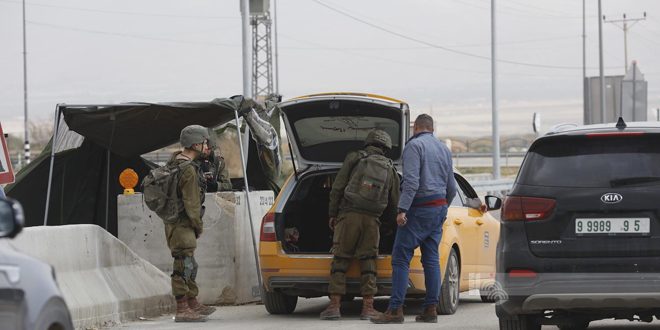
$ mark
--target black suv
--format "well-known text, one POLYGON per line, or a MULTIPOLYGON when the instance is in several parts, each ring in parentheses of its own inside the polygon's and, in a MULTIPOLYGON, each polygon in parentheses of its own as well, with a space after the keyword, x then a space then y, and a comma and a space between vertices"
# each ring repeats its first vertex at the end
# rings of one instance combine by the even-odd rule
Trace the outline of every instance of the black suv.
POLYGON ((617 124, 581 126, 550 133, 538 139, 531 145, 512 189, 504 204, 497 258, 497 280, 502 289, 502 298, 495 307, 501 329, 540 329, 542 324, 555 324, 561 329, 585 329, 591 321, 610 318, 647 321, 660 316, 660 125, 650 122, 625 124, 621 118, 617 124))

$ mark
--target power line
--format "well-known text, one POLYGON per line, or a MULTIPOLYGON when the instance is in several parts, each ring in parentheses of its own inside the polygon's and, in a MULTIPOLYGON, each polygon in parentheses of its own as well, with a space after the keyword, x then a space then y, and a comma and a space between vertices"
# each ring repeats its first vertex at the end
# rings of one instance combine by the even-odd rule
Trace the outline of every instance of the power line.
MULTIPOLYGON (((483 75, 489 76, 492 73, 484 71, 460 69, 452 67, 446 67, 422 64, 415 62, 402 61, 378 56, 369 55, 353 52, 347 49, 339 48, 335 48, 333 49, 323 49, 325 50, 329 50, 356 56, 363 58, 380 60, 381 61, 406 65, 420 67, 429 68, 429 67, 433 68, 459 72, 483 75)), ((284 36, 285 38, 297 41, 298 42, 314 46, 319 46, 315 49, 320 49, 324 46, 322 44, 311 41, 294 38, 288 36, 284 36)), ((511 76, 519 76, 538 77, 538 74, 522 73, 501 73, 502 75, 511 76)), ((559 74, 545 74, 542 76, 563 77, 574 77, 574 75, 567 74, 563 75, 559 74)), ((288 47, 285 49, 292 49, 288 47)))
MULTIPOLYGON (((407 40, 426 45, 427 46, 444 50, 453 53, 469 57, 477 58, 490 61, 491 57, 466 52, 435 44, 409 36, 372 23, 359 18, 346 12, 333 7, 319 0, 314 0, 314 2, 335 12, 371 27, 399 37, 407 40)), ((563 66, 528 63, 501 59, 496 61, 498 62, 515 65, 552 69, 577 70, 577 69, 581 70, 583 67, 571 66, 563 66)))
MULTIPOLYGON (((436 50, 436 47, 426 46, 413 46, 405 47, 401 46, 381 47, 343 47, 318 45, 318 47, 286 47, 287 49, 308 50, 343 50, 366 51, 398 50, 436 50)), ((522 40, 516 41, 501 42, 497 45, 513 45, 526 44, 550 41, 569 40, 577 40, 577 36, 572 36, 570 37, 556 37, 541 39, 522 40)), ((448 47, 463 48, 490 47, 490 43, 476 43, 474 44, 458 44, 447 46, 448 47)), ((285 35, 279 34, 287 39, 295 41, 304 42, 290 36, 285 35)))
POLYGON ((241 45, 235 44, 229 44, 210 42, 200 42, 183 40, 164 38, 130 34, 115 32, 111 32, 95 30, 84 29, 73 27, 40 22, 32 21, 25 21, 31 25, 46 27, 57 29, 88 33, 95 34, 115 36, 131 38, 144 40, 163 41, 167 42, 187 44, 208 45, 226 47, 238 47, 241 45))
MULTIPOLYGON (((568 16, 568 14, 561 14, 559 15, 549 14, 547 10, 541 10, 541 13, 522 9, 510 5, 502 4, 498 4, 498 7, 495 12, 511 15, 528 18, 557 19, 582 19, 582 16, 568 16), (500 9, 505 8, 506 10, 500 9)), ((486 6, 479 5, 466 0, 453 0, 465 5, 477 8, 488 11, 490 11, 489 4, 483 4, 486 6)), ((594 18, 597 16, 587 16, 590 18, 594 18)), ((540 8, 538 7, 526 6, 532 8, 540 8)))
MULTIPOLYGON (((214 19, 212 20, 221 19, 223 20, 228 19, 239 19, 239 17, 223 16, 199 16, 195 15, 161 14, 142 12, 131 12, 125 11, 105 10, 88 8, 65 6, 48 4, 27 2, 26 4, 30 6, 68 10, 109 14, 129 15, 140 16, 144 16, 168 18, 204 19, 214 19)), ((20 4, 22 1, 10 0, 0 0, 0 2, 20 4)))

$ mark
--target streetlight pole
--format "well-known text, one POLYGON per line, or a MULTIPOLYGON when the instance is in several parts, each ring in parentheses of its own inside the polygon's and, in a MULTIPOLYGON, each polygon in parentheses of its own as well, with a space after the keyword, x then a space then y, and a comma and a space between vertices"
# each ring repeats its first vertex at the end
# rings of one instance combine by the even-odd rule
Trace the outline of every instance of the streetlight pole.
POLYGON ((251 58, 250 26, 250 17, 249 0, 240 0, 242 23, 242 53, 243 75, 243 95, 246 97, 254 97, 251 94, 251 67, 252 63, 251 58))
POLYGON ((602 27, 602 23, 604 19, 602 15, 602 1, 598 0, 598 19, 599 41, 599 59, 600 93, 600 99, 601 121, 602 123, 606 123, 605 102, 606 102, 605 91, 604 71, 603 54, 603 44, 602 27))
MULTIPOLYGON (((582 46, 583 67, 583 77, 582 81, 583 87, 583 102, 585 102, 586 90, 586 0, 582 0, 582 25, 583 29, 582 34, 582 39, 583 43, 582 46)), ((583 108, 587 106, 583 105, 583 108)))
POLYGON ((498 114, 497 93, 497 79, 496 46, 496 0, 491 0, 491 45, 492 89, 492 132, 493 164, 493 179, 500 179, 500 150, 498 114))
POLYGON ((23 42, 23 76, 24 98, 24 160, 26 165, 30 163, 30 159, 31 157, 30 152, 29 131, 28 108, 27 80, 27 67, 26 26, 26 4, 25 0, 22 0, 22 20, 23 42))

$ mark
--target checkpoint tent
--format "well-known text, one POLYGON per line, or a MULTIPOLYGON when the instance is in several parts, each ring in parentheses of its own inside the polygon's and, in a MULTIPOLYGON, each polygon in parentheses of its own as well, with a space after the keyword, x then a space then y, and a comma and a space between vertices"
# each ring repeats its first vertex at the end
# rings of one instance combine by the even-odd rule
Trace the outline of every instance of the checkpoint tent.
MULTIPOLYGON (((15 183, 6 188, 7 195, 22 202, 26 218, 26 226, 47 225, 79 224, 88 223, 99 225, 115 235, 117 231, 117 207, 116 196, 124 192, 118 181, 119 174, 128 167, 136 171, 140 179, 138 190, 142 179, 156 165, 144 159, 141 155, 173 144, 178 141, 181 129, 188 125, 197 124, 209 127, 215 127, 234 119, 239 102, 231 99, 216 99, 210 102, 172 103, 132 103, 109 105, 58 105, 55 112, 54 134, 48 145, 36 159, 17 174, 15 183)), ((248 183, 253 189, 270 189, 259 185, 259 161, 248 155, 248 177, 254 172, 255 180, 248 183)))

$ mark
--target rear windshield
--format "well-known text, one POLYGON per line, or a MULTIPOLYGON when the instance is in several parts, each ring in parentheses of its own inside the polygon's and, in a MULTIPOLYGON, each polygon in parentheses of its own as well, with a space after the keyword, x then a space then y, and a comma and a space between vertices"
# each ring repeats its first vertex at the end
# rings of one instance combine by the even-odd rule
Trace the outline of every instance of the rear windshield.
POLYGON ((589 138, 582 136, 566 136, 540 141, 529 151, 517 180, 519 184, 527 185, 569 187, 615 187, 631 185, 660 185, 660 135, 650 134, 641 136, 597 137, 589 138))
POLYGON ((396 121, 387 118, 360 116, 329 116, 327 117, 315 117, 302 119, 295 122, 295 129, 298 134, 300 147, 307 147, 325 143, 356 141, 363 143, 369 132, 375 129, 383 130, 389 134, 395 147, 399 145, 399 125, 396 121))

